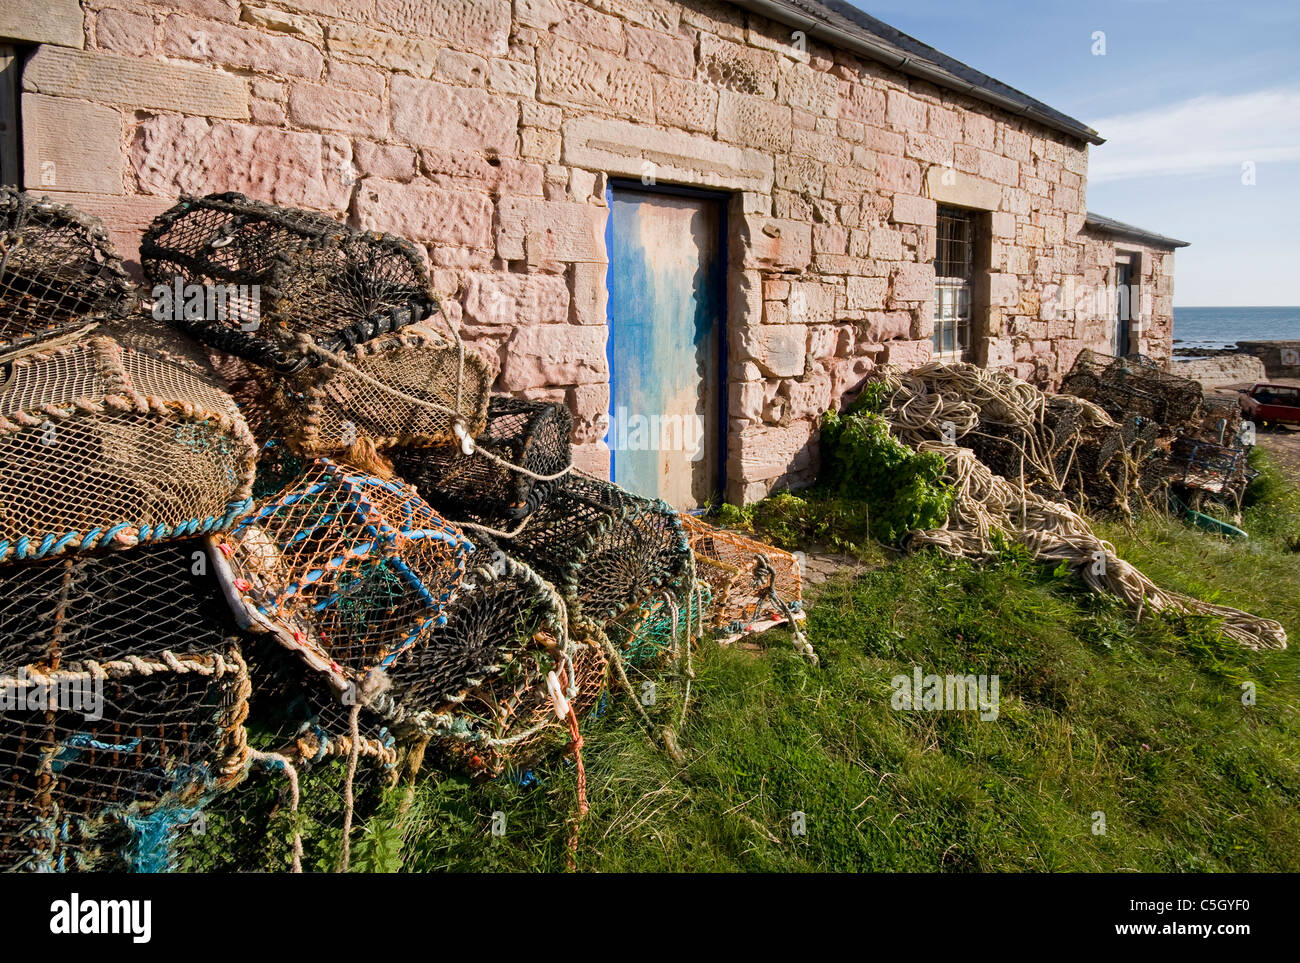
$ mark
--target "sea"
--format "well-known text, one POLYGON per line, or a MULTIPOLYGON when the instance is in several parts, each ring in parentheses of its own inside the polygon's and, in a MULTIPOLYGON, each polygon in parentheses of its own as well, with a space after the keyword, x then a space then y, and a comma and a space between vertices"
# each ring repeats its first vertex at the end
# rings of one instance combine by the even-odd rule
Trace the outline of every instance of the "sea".
POLYGON ((1239 340, 1300 340, 1300 306, 1286 307, 1176 307, 1174 309, 1173 348, 1196 351, 1230 348, 1239 340))

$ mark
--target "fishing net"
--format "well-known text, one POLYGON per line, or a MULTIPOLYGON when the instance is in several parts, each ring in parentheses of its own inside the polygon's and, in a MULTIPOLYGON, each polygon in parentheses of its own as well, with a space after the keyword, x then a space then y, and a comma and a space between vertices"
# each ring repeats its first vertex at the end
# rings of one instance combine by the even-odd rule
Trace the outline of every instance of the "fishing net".
POLYGON ((339 351, 422 320, 435 311, 424 267, 412 243, 396 236, 357 231, 321 214, 264 204, 234 192, 197 197, 183 196, 178 204, 157 218, 141 240, 141 262, 151 284, 172 288, 171 311, 174 322, 211 346, 279 371, 295 370, 316 362, 298 343, 303 334, 330 351, 339 351), (191 283, 225 291, 233 285, 235 304, 220 312, 198 307, 184 289, 191 283))
POLYGON ((188 541, 0 567, 0 867, 45 870, 103 869, 164 870, 172 866, 175 836, 198 817, 208 801, 240 780, 248 760, 243 723, 249 694, 248 674, 235 642, 235 627, 206 564, 201 542, 188 541))
POLYGON ((603 630, 615 648, 623 664, 631 669, 647 669, 666 657, 675 658, 683 653, 683 645, 703 636, 705 626, 710 618, 713 593, 702 566, 701 578, 696 581, 694 591, 669 590, 630 607, 604 624, 603 630))
POLYGON ((100 222, 71 208, 11 187, 0 187, 0 353, 47 338, 78 330, 95 318, 126 315, 134 299, 132 285, 100 222))
POLYGON ((433 626, 446 623, 445 607, 461 582, 470 543, 407 486, 321 458, 282 493, 262 503, 219 543, 213 557, 241 624, 253 631, 271 633, 327 676, 338 690, 360 683, 372 668, 386 668, 433 626))
POLYGON ((571 464, 570 453, 571 415, 566 405, 525 400, 493 395, 489 401, 485 428, 475 439, 475 451, 467 455, 458 446, 403 448, 392 456, 396 469, 430 500, 452 512, 488 511, 509 519, 521 519, 540 506, 571 464), (490 452, 497 460, 482 457, 483 452, 490 452))
POLYGON ((331 355, 323 365, 267 383, 267 401, 276 425, 293 448, 310 457, 345 452, 361 441, 382 449, 400 445, 451 445, 483 431, 487 416, 489 390, 495 374, 477 353, 462 351, 461 346, 426 325, 416 325, 331 355))
POLYGON ((249 497, 256 457, 252 436, 232 400, 216 384, 187 367, 124 347, 107 337, 91 336, 74 343, 32 351, 11 361, 0 374, 5 383, 0 391, 0 560, 40 558, 77 548, 129 547, 139 543, 224 529, 250 507, 249 497))
POLYGON ((1119 358, 1084 349, 1062 382, 1061 392, 1094 401, 1118 422, 1132 415, 1150 419, 1171 430, 1194 419, 1202 403, 1203 391, 1199 383, 1167 372, 1151 359, 1137 354, 1119 358))
POLYGON ((682 515, 681 519, 694 552, 698 576, 710 586, 713 626, 733 635, 752 630, 757 623, 777 624, 798 617, 802 609, 802 578, 798 559, 790 553, 739 534, 718 528, 694 516, 682 515))
POLYGON ((276 496, 299 478, 307 469, 311 462, 293 450, 284 441, 272 438, 262 446, 252 490, 254 499, 260 501, 276 496))

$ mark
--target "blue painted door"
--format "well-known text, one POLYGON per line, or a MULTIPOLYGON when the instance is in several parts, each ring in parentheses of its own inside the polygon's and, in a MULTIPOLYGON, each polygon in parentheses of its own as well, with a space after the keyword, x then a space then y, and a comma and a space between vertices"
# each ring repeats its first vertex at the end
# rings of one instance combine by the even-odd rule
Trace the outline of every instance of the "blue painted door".
POLYGON ((723 321, 723 209, 720 199, 615 187, 610 191, 608 348, 611 383, 610 429, 605 437, 612 454, 612 477, 619 484, 639 494, 660 498, 679 509, 698 507, 720 492, 722 483, 723 321))

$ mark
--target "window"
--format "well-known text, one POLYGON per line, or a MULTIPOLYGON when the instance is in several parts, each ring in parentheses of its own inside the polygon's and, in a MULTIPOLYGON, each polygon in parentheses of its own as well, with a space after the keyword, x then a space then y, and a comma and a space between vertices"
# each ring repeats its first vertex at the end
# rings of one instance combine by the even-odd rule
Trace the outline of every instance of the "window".
POLYGON ((934 303, 934 326, 933 341, 935 353, 944 357, 963 359, 968 356, 972 344, 971 319, 975 226, 973 213, 941 206, 937 209, 937 235, 935 264, 936 284, 934 303))

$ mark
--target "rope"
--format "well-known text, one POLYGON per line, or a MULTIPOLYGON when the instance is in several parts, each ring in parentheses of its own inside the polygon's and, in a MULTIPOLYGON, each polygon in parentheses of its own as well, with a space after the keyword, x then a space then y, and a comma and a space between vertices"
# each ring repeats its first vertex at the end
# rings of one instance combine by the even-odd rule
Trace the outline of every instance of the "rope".
POLYGON ((339 871, 344 873, 348 871, 350 863, 350 836, 354 813, 354 782, 358 764, 360 736, 359 727, 360 701, 352 707, 349 716, 349 730, 351 738, 344 789, 345 810, 342 831, 342 850, 339 871))
MULTIPOLYGON (((578 812, 576 817, 573 821, 568 842, 567 869, 572 872, 577 868, 577 851, 580 826, 589 809, 585 768, 581 753, 584 743, 579 730, 578 719, 571 700, 566 705, 567 711, 566 716, 570 737, 570 750, 573 755, 576 767, 578 812)), ((563 669, 558 675, 563 686, 565 678, 565 673, 563 669)), ((569 675, 569 686, 574 686, 571 669, 569 675)))
POLYGON ((248 751, 250 759, 268 768, 283 771, 288 778, 290 789, 290 812, 293 823, 292 854, 291 871, 295 873, 302 873, 302 856, 303 852, 301 834, 298 826, 297 815, 300 803, 300 790, 297 770, 286 756, 278 753, 260 751, 250 747, 248 751))
POLYGON ((967 449, 926 440, 917 450, 941 454, 947 464, 947 479, 957 492, 949 517, 939 529, 912 533, 908 538, 908 548, 930 545, 953 557, 990 557, 998 553, 997 535, 1007 536, 1026 546, 1038 561, 1068 564, 1094 592, 1114 594, 1124 599, 1140 615, 1145 610, 1214 616, 1223 620, 1223 633, 1250 649, 1285 649, 1287 640, 1282 624, 1228 607, 1202 602, 1188 596, 1162 590, 1135 567, 1120 558, 1111 544, 1095 536, 1084 519, 1064 504, 1051 501, 1028 489, 1018 488, 993 473, 967 449))

